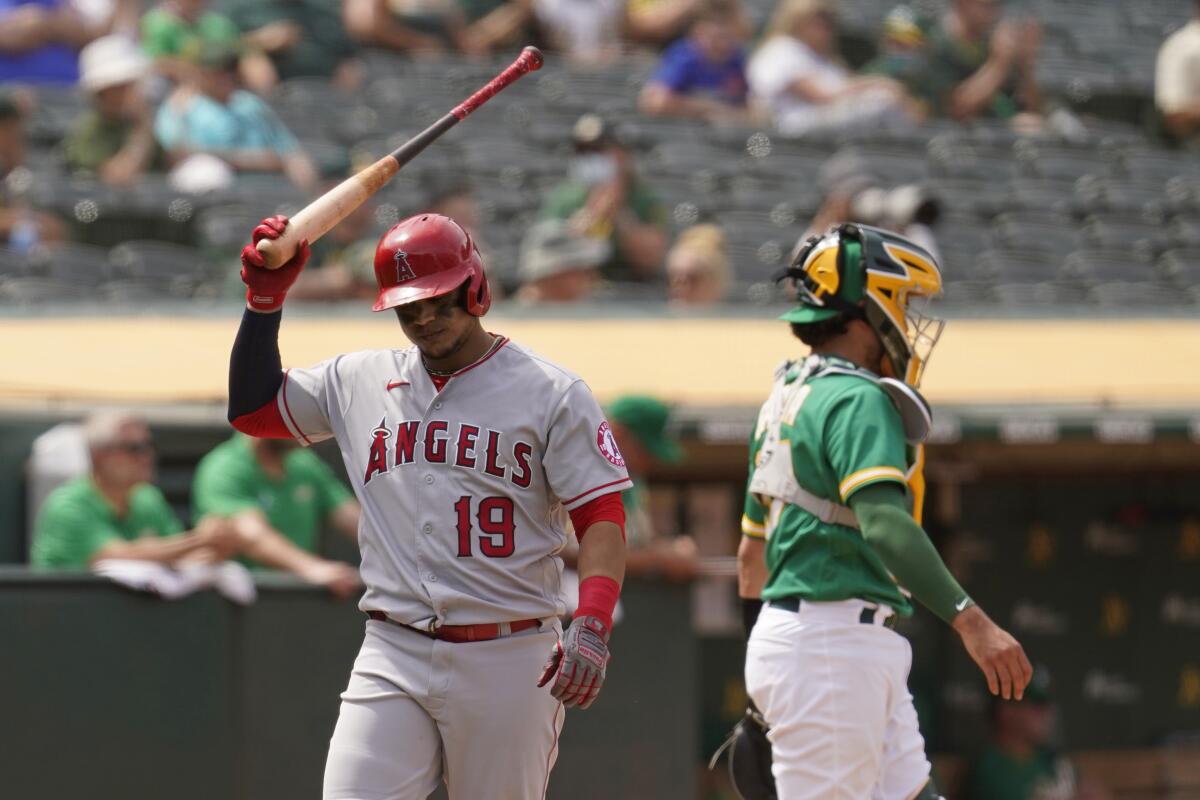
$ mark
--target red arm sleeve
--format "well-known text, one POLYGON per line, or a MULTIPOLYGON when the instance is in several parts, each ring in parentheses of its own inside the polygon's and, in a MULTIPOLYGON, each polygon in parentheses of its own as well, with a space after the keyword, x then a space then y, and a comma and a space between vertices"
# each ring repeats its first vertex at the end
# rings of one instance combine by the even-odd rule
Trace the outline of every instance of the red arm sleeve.
POLYGON ((625 537, 625 513, 620 492, 612 492, 596 498, 570 511, 569 514, 578 539, 582 539, 589 527, 598 522, 607 521, 615 523, 621 531, 623 541, 625 537))
POLYGON ((275 400, 271 400, 261 407, 254 411, 234 418, 231 422, 232 426, 238 431, 257 438, 284 439, 290 439, 294 438, 285 423, 275 400))

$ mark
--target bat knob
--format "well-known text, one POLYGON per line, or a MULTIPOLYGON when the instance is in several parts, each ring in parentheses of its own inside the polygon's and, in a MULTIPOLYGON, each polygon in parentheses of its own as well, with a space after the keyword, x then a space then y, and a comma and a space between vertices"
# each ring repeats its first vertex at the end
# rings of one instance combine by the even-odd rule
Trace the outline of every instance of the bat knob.
POLYGON ((267 239, 263 238, 255 245, 255 249, 262 255, 265 268, 271 270, 278 269, 287 259, 286 254, 283 247, 278 240, 267 239))
POLYGON ((541 68, 544 64, 544 57, 541 51, 537 47, 531 46, 527 46, 523 48, 521 55, 518 59, 526 72, 535 71, 541 68))

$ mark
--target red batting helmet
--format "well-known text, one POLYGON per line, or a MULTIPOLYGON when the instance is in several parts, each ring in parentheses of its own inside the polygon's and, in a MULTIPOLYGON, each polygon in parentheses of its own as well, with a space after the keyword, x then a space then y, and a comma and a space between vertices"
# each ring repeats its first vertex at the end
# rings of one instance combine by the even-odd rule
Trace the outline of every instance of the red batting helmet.
POLYGON ((451 218, 437 214, 421 214, 401 221, 391 228, 378 243, 373 264, 380 292, 372 310, 379 311, 449 293, 467 283, 466 310, 475 317, 487 313, 491 300, 490 291, 479 252, 466 230, 451 218))

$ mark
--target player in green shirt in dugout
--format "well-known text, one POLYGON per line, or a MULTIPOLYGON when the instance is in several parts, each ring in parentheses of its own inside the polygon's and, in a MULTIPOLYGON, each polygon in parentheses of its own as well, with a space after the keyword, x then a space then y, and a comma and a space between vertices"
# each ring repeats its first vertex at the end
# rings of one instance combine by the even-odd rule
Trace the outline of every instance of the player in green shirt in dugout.
POLYGON ((327 525, 356 543, 361 507, 331 469, 316 454, 288 440, 250 438, 238 433, 212 450, 199 461, 192 485, 193 518, 201 519, 212 515, 229 518, 245 539, 278 541, 271 561, 247 552, 249 565, 286 569, 313 583, 326 586, 335 594, 348 597, 362 587, 356 568, 346 563, 317 557, 323 525, 327 525))
POLYGON ((357 590, 357 576, 352 567, 311 556, 275 532, 256 530, 236 517, 217 515, 197 516, 198 525, 187 531, 159 489, 152 484, 155 474, 155 451, 149 428, 141 418, 128 412, 108 411, 95 414, 84 421, 83 432, 91 463, 90 473, 61 485, 48 496, 37 517, 31 556, 32 566, 45 569, 83 570, 104 559, 145 560, 168 565, 220 562, 239 555, 290 572, 343 596, 357 590))

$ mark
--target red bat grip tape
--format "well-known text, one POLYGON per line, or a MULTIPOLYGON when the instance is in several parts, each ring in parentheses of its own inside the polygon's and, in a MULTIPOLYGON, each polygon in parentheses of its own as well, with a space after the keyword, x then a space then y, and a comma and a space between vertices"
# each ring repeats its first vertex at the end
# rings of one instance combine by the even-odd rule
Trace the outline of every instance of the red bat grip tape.
POLYGON ((526 47, 516 61, 493 79, 453 109, 450 114, 461 121, 522 75, 540 68, 544 62, 541 52, 535 47, 526 47))

